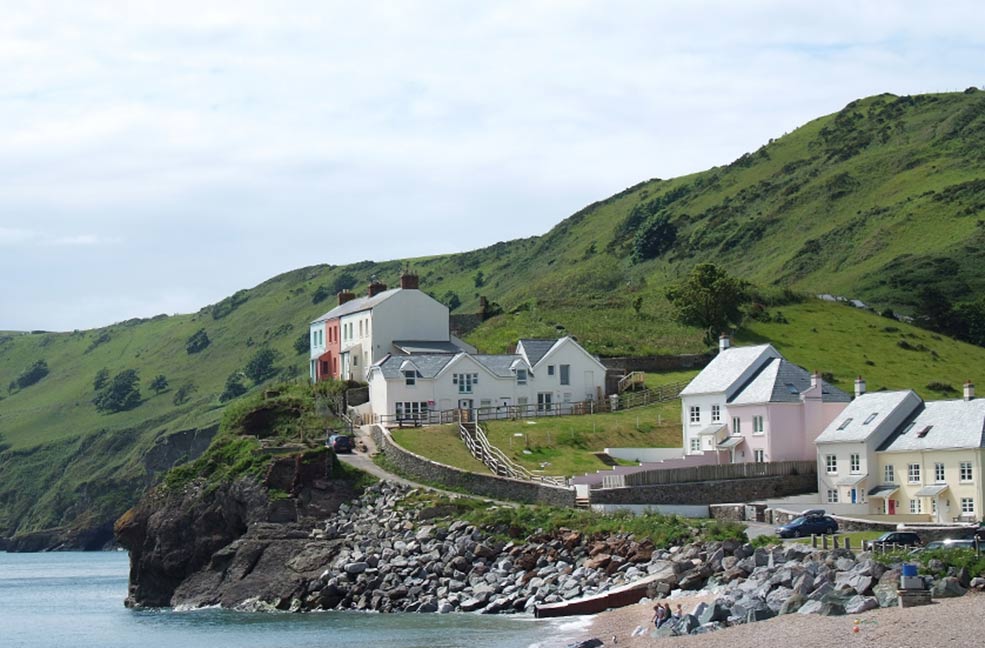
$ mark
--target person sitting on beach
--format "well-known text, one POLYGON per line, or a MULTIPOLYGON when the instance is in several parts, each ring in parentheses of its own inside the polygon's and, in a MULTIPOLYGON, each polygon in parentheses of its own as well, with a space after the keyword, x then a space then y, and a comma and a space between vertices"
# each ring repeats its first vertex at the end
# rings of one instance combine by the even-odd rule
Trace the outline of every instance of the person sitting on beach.
POLYGON ((676 623, 673 618, 672 611, 668 603, 664 603, 663 606, 664 612, 663 617, 664 617, 660 625, 663 625, 669 623, 672 625, 676 623))
POLYGON ((681 604, 677 604, 676 608, 673 614, 672 613, 672 618, 675 622, 680 620, 684 615, 681 604))
POLYGON ((663 606, 659 602, 654 607, 654 615, 651 621, 658 628, 666 621, 665 616, 665 611, 663 606))

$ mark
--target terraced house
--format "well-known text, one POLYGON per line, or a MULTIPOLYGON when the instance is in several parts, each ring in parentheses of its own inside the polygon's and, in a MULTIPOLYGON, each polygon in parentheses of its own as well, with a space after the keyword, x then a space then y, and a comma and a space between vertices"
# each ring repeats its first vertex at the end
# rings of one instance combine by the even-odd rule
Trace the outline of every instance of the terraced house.
POLYGON ((913 391, 872 393, 859 397, 822 433, 817 442, 819 489, 823 501, 855 503, 859 513, 897 515, 934 522, 970 521, 982 519, 985 494, 982 477, 983 458, 985 454, 985 400, 975 398, 973 384, 966 383, 962 400, 925 402, 913 391))
POLYGON ((850 399, 848 394, 828 384, 816 373, 812 374, 788 361, 770 344, 745 347, 732 347, 727 336, 721 336, 719 354, 681 391, 684 447, 688 457, 720 452, 719 461, 733 463, 815 460, 814 439, 847 405, 850 399))

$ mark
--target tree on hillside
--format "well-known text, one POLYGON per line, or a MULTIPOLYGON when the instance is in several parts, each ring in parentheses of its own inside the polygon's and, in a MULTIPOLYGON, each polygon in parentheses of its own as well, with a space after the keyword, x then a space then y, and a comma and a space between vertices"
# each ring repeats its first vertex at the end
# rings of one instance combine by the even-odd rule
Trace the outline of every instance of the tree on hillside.
POLYGON ((444 295, 440 301, 446 305, 452 311, 458 308, 461 304, 461 300, 459 296, 454 291, 448 290, 444 295))
POLYGON ((296 339, 293 346, 297 354, 303 354, 308 352, 311 344, 310 338, 311 334, 307 331, 300 334, 296 339))
POLYGON ((180 386, 175 393, 172 401, 174 405, 179 406, 184 404, 189 401, 193 392, 197 390, 197 387, 193 383, 189 382, 180 386))
POLYGON ((335 278, 332 284, 332 294, 336 294, 345 290, 348 290, 352 288, 356 285, 357 281, 356 277, 352 274, 348 272, 343 272, 335 278))
POLYGON ((725 270, 713 264, 705 263, 696 266, 682 283, 673 286, 668 289, 666 295, 674 307, 676 320, 683 324, 704 328, 706 332, 706 342, 713 343, 720 333, 741 320, 741 305, 747 300, 748 282, 730 276, 725 270))
POLYGON ((243 376, 242 372, 234 372, 229 375, 225 384, 224 389, 219 398, 219 402, 226 402, 247 392, 247 388, 243 382, 243 376))
POLYGON ((668 251, 673 245, 676 240, 677 232, 676 227, 670 222, 666 213, 660 212, 649 217, 633 237, 630 259, 634 264, 658 257, 668 251))
POLYGON ((245 366, 243 372, 254 384, 258 384, 269 378, 277 374, 278 370, 274 365, 277 358, 277 352, 269 348, 264 348, 257 351, 245 366))
POLYGON ((137 371, 133 369, 127 369, 115 375, 109 383, 101 390, 97 394, 93 401, 98 411, 117 412, 133 409, 142 403, 139 387, 140 378, 137 371))
POLYGON ((93 381, 93 389, 97 392, 105 387, 109 380, 110 376, 109 369, 104 367, 95 374, 93 381))
POLYGON ((167 378, 163 374, 159 374, 154 378, 150 384, 150 388, 157 394, 159 394, 167 390, 169 385, 167 378))
POLYGON ((36 383, 48 375, 49 371, 46 361, 42 359, 35 362, 29 367, 20 373, 17 377, 8 387, 8 391, 11 392, 15 389, 23 389, 36 383))
POLYGON ((194 354, 203 350, 209 346, 211 342, 204 328, 195 332, 186 342, 186 352, 189 354, 194 354))

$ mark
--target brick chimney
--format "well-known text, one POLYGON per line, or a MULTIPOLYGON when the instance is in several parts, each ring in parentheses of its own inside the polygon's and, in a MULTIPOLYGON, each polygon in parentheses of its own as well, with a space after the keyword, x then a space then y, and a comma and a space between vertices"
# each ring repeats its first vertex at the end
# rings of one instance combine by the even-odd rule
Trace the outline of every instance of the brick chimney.
POLYGON ((854 393, 855 399, 862 395, 866 393, 866 383, 862 376, 857 376, 854 382, 854 393))
POLYGON ((400 277, 400 289, 419 289, 419 276, 416 274, 406 270, 400 277))
POLYGON ((349 290, 343 290, 337 293, 338 305, 342 305, 347 302, 355 298, 355 294, 349 290))
POLYGON ((964 386, 963 395, 965 401, 972 401, 975 397, 975 392, 974 385, 970 380, 965 382, 964 386))
POLYGON ((730 348, 731 344, 730 337, 724 333, 720 335, 719 342, 719 348, 720 352, 724 351, 730 348))
POLYGON ((368 287, 367 293, 369 297, 373 297, 378 294, 388 289, 387 288, 386 284, 380 283, 379 281, 373 280, 368 287))

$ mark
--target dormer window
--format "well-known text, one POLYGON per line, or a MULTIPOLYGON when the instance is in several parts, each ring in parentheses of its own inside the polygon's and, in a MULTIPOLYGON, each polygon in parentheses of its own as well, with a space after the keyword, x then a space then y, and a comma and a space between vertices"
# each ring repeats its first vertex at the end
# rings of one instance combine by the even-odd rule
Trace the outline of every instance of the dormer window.
POLYGON ((794 395, 799 394, 799 392, 795 385, 791 383, 786 383, 786 389, 787 389, 789 393, 794 394, 794 395))
POLYGON ((841 423, 837 429, 839 430, 843 430, 847 428, 850 423, 852 422, 853 418, 849 417, 850 418, 847 418, 841 423))
POLYGON ((418 372, 415 370, 404 370, 403 374, 405 378, 405 385, 410 386, 416 385, 416 380, 418 376, 418 372))
POLYGON ((878 415, 878 413, 872 413, 864 420, 863 425, 867 425, 873 421, 878 415))
POLYGON ((526 385, 527 383, 528 373, 526 369, 520 368, 516 368, 516 381, 518 385, 526 385))

